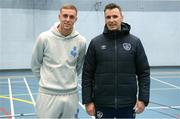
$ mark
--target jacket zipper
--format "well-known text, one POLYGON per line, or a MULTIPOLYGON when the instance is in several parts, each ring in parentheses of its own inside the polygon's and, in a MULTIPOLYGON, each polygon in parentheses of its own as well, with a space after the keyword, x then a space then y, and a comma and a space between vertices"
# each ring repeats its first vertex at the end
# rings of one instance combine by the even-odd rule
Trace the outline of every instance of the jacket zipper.
POLYGON ((117 70, 117 40, 115 36, 115 85, 114 83, 115 87, 114 86, 115 90, 115 109, 119 108, 118 107, 117 104, 118 106, 117 101, 117 89, 118 91, 117 87, 118 89, 118 85, 117 82, 118 84, 117 77, 118 79, 117 73, 118 75, 117 70))

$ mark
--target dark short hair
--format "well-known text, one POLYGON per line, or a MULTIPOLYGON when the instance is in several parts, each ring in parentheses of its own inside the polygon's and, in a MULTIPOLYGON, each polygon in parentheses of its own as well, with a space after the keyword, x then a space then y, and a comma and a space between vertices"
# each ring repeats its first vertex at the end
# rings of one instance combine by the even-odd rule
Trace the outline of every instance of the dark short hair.
POLYGON ((104 13, 107 9, 111 9, 109 10, 116 8, 118 8, 121 14, 121 10, 120 6, 114 3, 110 3, 106 5, 104 9, 104 13))
POLYGON ((76 11, 76 15, 78 11, 77 9, 74 5, 70 4, 67 4, 63 5, 60 9, 60 13, 62 10, 63 9, 72 9, 76 11))

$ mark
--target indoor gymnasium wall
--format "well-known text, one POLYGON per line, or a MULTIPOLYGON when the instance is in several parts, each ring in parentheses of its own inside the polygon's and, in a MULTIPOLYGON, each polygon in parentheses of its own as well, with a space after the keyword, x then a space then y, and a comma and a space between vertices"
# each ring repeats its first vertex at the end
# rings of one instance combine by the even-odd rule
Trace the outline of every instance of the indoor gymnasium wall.
MULTIPOLYGON (((30 69, 30 64, 31 56, 33 45, 39 33, 49 29, 54 23, 58 21, 58 10, 60 5, 64 4, 64 1, 60 0, 54 0, 51 2, 48 0, 44 0, 38 1, 34 0, 28 1, 30 0, 1 0, 0 3, 0 70, 9 69, 30 69)), ((180 2, 174 1, 175 2, 165 1, 152 1, 138 0, 134 1, 130 0, 125 1, 123 0, 114 0, 114 2, 119 4, 122 8, 124 17, 124 21, 131 25, 131 33, 139 37, 143 44, 149 60, 150 66, 180 66, 180 12, 180 2)), ((72 0, 68 0, 65 2, 74 4, 79 8, 78 16, 78 20, 75 26, 80 33, 85 36, 87 40, 87 44, 89 44, 90 40, 98 34, 102 33, 104 25, 104 18, 103 13, 104 5, 108 3, 113 1, 107 0, 106 2, 102 0, 91 0, 90 2, 82 0, 77 0, 76 2, 72 0)))

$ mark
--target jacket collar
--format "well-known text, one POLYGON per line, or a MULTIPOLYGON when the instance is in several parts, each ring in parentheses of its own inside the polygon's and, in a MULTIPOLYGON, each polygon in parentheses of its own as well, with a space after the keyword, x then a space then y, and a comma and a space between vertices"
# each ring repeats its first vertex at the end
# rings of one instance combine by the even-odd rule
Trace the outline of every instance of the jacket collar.
POLYGON ((125 35, 129 34, 131 28, 129 24, 122 22, 121 26, 121 30, 117 30, 111 31, 107 28, 107 25, 104 26, 104 29, 103 34, 108 34, 106 35, 110 34, 108 35, 113 34, 125 35))

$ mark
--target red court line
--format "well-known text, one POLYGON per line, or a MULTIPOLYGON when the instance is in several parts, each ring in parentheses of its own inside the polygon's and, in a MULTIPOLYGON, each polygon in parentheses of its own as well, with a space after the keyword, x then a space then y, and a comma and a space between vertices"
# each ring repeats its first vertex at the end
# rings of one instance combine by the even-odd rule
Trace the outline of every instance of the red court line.
MULTIPOLYGON (((1 107, 0 109, 0 113, 1 111, 5 116, 10 115, 5 109, 6 108, 1 107)), ((13 118, 10 116, 6 118, 11 119, 13 118)))

